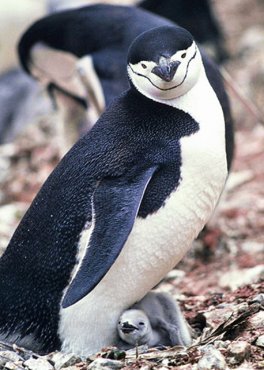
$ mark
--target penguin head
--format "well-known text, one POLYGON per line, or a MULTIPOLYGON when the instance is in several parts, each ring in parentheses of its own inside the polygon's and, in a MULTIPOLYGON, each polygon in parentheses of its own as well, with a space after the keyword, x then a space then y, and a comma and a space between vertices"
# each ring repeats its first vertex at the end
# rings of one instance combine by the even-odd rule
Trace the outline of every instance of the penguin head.
POLYGON ((140 345, 147 344, 150 340, 152 334, 152 330, 151 325, 148 318, 145 313, 141 310, 135 309, 130 309, 123 312, 118 322, 118 326, 117 327, 120 338, 124 341, 132 345, 140 345))
POLYGON ((163 26, 146 31, 137 37, 131 45, 128 54, 128 74, 132 84, 140 92, 144 95, 153 99, 174 99, 188 92, 197 83, 202 67, 202 62, 199 50, 191 34, 183 28, 176 26, 163 26))

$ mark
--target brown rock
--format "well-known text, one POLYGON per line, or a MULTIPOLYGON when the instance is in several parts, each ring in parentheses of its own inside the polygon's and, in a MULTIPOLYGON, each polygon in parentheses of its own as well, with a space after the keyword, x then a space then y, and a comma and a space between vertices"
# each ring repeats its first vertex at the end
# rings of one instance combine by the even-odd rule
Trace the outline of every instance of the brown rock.
POLYGON ((201 352, 203 353, 203 357, 199 360, 198 365, 198 370, 223 370, 227 368, 227 367, 224 356, 222 355, 220 351, 215 348, 211 345, 207 345, 206 347, 202 348, 201 352))
POLYGON ((230 365, 236 365, 240 364, 250 356, 251 350, 251 346, 248 342, 244 341, 234 341, 227 347, 228 353, 227 357, 230 365))

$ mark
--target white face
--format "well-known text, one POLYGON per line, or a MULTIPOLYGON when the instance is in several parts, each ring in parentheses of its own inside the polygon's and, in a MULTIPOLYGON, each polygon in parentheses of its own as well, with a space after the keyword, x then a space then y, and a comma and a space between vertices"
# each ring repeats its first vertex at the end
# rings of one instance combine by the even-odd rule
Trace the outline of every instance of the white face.
POLYGON ((121 316, 118 323, 118 327, 117 327, 120 338, 124 341, 134 346, 148 343, 149 340, 152 333, 152 329, 148 318, 142 310, 131 309, 124 312, 121 316))
POLYGON ((141 61, 136 64, 128 64, 128 73, 131 80, 135 87, 144 95, 155 100, 155 99, 171 99, 176 98, 184 94, 192 88, 198 80, 202 64, 200 53, 194 41, 191 46, 185 50, 178 51, 170 57, 170 62, 179 62, 179 64, 175 74, 171 81, 165 81, 154 73, 152 69, 158 65, 152 61, 141 61))

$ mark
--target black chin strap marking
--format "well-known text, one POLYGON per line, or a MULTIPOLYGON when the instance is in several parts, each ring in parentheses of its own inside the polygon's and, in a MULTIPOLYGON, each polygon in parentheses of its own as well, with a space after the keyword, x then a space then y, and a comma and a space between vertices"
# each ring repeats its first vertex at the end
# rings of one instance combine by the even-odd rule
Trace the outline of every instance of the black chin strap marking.
POLYGON ((182 85, 184 82, 187 76, 188 72, 189 65, 192 60, 196 57, 197 51, 197 46, 193 55, 189 61, 187 65, 186 72, 182 81, 182 82, 177 85, 170 88, 164 89, 161 88, 154 84, 149 77, 148 77, 133 70, 133 69, 130 64, 129 66, 133 73, 139 76, 146 78, 153 86, 162 91, 167 91, 172 90, 182 85))

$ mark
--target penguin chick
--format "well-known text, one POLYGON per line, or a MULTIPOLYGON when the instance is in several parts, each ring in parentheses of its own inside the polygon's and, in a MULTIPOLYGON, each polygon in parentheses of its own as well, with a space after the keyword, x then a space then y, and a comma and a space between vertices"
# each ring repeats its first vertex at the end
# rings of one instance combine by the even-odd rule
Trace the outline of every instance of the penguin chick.
POLYGON ((129 309, 123 312, 118 322, 118 334, 123 341, 132 345, 133 346, 146 344, 150 347, 161 345, 166 346, 171 346, 180 345, 187 346, 191 345, 192 340, 191 335, 191 329, 185 319, 180 309, 178 304, 174 301, 170 295, 162 292, 149 292, 144 298, 129 309))
POLYGON ((119 320, 118 325, 118 333, 121 339, 125 342, 132 345, 133 347, 137 345, 142 345, 146 344, 150 346, 155 346, 156 342, 152 328, 149 320, 146 314, 142 310, 136 309, 131 309, 124 311, 119 320))

